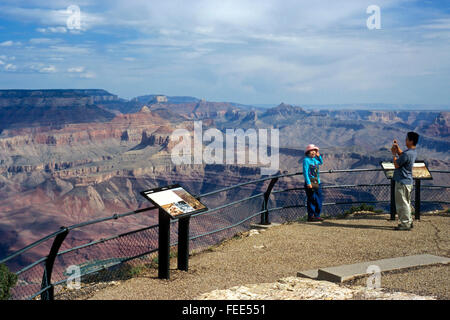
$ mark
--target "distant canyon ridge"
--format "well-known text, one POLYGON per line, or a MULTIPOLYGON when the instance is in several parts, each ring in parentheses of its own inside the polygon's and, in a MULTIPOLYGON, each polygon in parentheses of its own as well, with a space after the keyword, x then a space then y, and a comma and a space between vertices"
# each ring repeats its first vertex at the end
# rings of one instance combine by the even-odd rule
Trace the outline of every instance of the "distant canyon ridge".
MULTIPOLYGON (((171 183, 179 183, 197 194, 260 177, 259 166, 226 164, 173 165, 170 155, 173 145, 170 136, 174 130, 182 128, 192 130, 194 121, 202 121, 204 128, 216 128, 224 132, 228 129, 280 129, 280 172, 301 171, 299 163, 303 158, 305 145, 312 143, 320 146, 325 160, 324 169, 377 168, 380 161, 392 158, 389 149, 393 139, 403 141, 407 132, 413 130, 420 133, 419 157, 435 169, 448 169, 450 162, 450 111, 403 111, 331 110, 310 111, 301 107, 282 103, 276 107, 267 109, 230 102, 212 102, 192 97, 173 97, 161 95, 148 95, 126 100, 101 89, 80 90, 0 90, 0 258, 55 230, 61 226, 141 208, 150 205, 138 193, 144 189, 171 183)), ((136 229, 155 222, 155 218, 148 215, 134 221, 132 226, 116 227, 136 229)), ((361 183, 386 182, 385 177, 380 173, 375 181, 361 181, 361 183)), ((348 178, 339 176, 339 183, 355 182, 348 178)), ((337 178, 327 177, 325 183, 335 183, 337 178)), ((292 180, 293 185, 302 183, 301 179, 292 180)), ((83 234, 83 239, 89 239, 93 234, 83 234)))

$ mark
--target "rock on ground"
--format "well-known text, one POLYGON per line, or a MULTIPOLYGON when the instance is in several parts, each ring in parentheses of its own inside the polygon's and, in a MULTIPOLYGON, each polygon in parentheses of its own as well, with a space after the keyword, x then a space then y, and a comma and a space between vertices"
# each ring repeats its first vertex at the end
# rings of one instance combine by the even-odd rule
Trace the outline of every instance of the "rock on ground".
POLYGON ((360 286, 351 287, 337 284, 325 281, 319 281, 310 279, 294 277, 289 277, 278 280, 274 283, 252 284, 253 285, 236 286, 226 290, 216 290, 201 295, 196 299, 201 300, 355 300, 435 300, 435 298, 430 296, 421 296, 409 293, 397 292, 386 292, 381 289, 370 289, 360 286))

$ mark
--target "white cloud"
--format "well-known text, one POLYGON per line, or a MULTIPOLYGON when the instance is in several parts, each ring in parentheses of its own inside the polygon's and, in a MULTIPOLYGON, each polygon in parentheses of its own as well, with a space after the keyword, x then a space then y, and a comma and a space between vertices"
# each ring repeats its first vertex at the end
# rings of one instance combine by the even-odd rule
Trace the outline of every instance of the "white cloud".
POLYGON ((15 56, 12 56, 0 55, 0 65, 6 65, 4 64, 8 61, 13 61, 15 60, 15 56))
POLYGON ((85 55, 92 54, 91 50, 89 47, 81 45, 72 45, 72 46, 64 44, 60 44, 62 45, 58 45, 50 46, 49 49, 60 54, 65 54, 70 56, 79 55, 85 55))
MULTIPOLYGON (((32 23, 37 23, 47 27, 40 27, 36 29, 38 32, 47 33, 65 33, 72 30, 68 27, 70 19, 74 12, 67 9, 74 3, 64 1, 64 3, 56 4, 50 8, 39 8, 38 5, 42 6, 42 3, 36 4, 35 8, 23 7, 18 7, 17 4, 5 5, 0 5, 0 16, 13 17, 23 22, 32 23)), ((72 31, 76 32, 85 31, 97 25, 104 25, 107 21, 104 20, 103 15, 93 14, 87 10, 89 7, 87 3, 83 7, 80 3, 81 9, 79 30, 75 29, 72 31)))
POLYGON ((17 66, 13 64, 6 64, 5 69, 4 67, 5 71, 15 71, 17 70, 17 66))
POLYGON ((57 68, 53 65, 46 65, 43 63, 35 63, 28 66, 29 70, 33 72, 44 73, 53 73, 57 72, 57 68))
POLYGON ((1 41, 0 46, 7 47, 8 47, 12 46, 16 43, 10 40, 6 41, 2 42, 1 41))
POLYGON ((61 39, 41 38, 31 38, 29 41, 30 43, 35 45, 46 44, 53 44, 58 43, 62 41, 61 39))
POLYGON ((67 71, 70 73, 80 73, 84 71, 85 67, 81 66, 77 67, 73 67, 68 69, 67 71))
POLYGON ((48 60, 53 61, 63 61, 66 60, 62 57, 54 56, 50 56, 48 59, 48 60))
POLYGON ((436 19, 427 24, 426 24, 422 27, 428 29, 447 30, 450 30, 450 18, 443 18, 441 19, 436 19))
POLYGON ((95 73, 91 72, 85 72, 87 73, 82 73, 80 74, 80 78, 89 79, 94 78, 96 77, 95 73))
POLYGON ((62 26, 57 26, 59 27, 53 27, 41 28, 37 28, 36 31, 43 33, 67 33, 67 28, 62 26))
POLYGON ((311 86, 297 85, 287 86, 287 90, 292 91, 298 93, 308 93, 313 91, 313 87, 311 86))
POLYGON ((43 73, 53 73, 57 71, 55 66, 51 65, 50 66, 44 67, 40 69, 40 72, 43 73))

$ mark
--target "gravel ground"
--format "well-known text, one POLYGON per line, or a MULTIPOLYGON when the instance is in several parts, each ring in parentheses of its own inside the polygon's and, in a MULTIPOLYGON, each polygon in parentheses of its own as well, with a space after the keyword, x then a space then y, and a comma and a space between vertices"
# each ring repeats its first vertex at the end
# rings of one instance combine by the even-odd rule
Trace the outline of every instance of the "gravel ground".
MULTIPOLYGON (((423 215, 421 221, 415 221, 413 231, 392 231, 398 223, 388 220, 388 214, 358 214, 346 219, 325 220, 321 223, 297 222, 274 227, 262 232, 243 233, 241 237, 232 239, 198 254, 191 256, 189 273, 176 270, 176 259, 171 260, 171 280, 158 280, 156 269, 149 269, 139 276, 94 292, 85 298, 96 299, 148 299, 152 300, 165 299, 194 299, 204 293, 246 284, 250 284, 275 282, 279 279, 296 275, 298 271, 403 256, 426 253, 450 257, 450 216, 446 215, 429 214, 423 215)), ((450 298, 448 290, 450 282, 449 266, 435 266, 382 276, 382 287, 420 294, 434 295, 444 299, 450 298)), ((365 283, 365 279, 355 280, 355 284, 365 283)))
MULTIPOLYGON (((440 265, 438 266, 432 266, 408 269, 397 272, 392 272, 382 273, 381 282, 381 287, 392 293, 396 291, 413 293, 424 296, 429 295, 435 296, 438 299, 450 300, 450 265, 440 265)), ((365 286, 366 284, 367 278, 362 278, 348 282, 345 284, 365 286)))

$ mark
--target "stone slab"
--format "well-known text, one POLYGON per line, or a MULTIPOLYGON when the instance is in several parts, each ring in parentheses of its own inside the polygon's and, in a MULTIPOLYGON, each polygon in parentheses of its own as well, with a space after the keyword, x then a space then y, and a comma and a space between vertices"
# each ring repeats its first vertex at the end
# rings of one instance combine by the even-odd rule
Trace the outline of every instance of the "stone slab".
POLYGON ((337 266, 335 267, 322 268, 318 270, 318 280, 323 280, 335 282, 343 282, 361 276, 365 276, 371 274, 368 270, 368 267, 373 265, 379 267, 381 272, 397 270, 414 267, 438 264, 446 264, 450 263, 450 258, 443 257, 427 254, 420 254, 422 255, 417 255, 402 257, 379 260, 348 265, 337 266))
POLYGON ((317 279, 318 277, 318 269, 311 269, 313 270, 309 270, 298 272, 297 275, 298 277, 314 279, 317 279))

